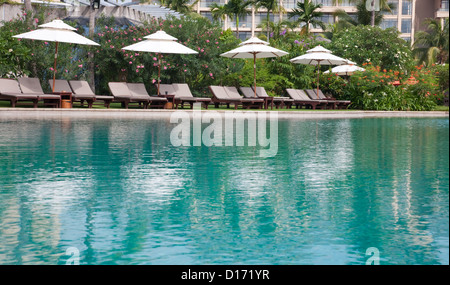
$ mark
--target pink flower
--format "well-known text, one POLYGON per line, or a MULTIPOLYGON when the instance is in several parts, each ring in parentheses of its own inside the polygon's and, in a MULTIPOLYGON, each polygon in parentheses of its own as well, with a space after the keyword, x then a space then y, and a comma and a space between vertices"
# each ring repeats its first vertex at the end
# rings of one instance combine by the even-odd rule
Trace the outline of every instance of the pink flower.
POLYGON ((48 45, 48 42, 44 42, 45 45, 48 45))
POLYGON ((179 28, 182 28, 182 25, 180 23, 179 28))
POLYGON ((156 81, 154 78, 152 81, 153 85, 156 81))
POLYGON ((54 70, 51 66, 50 69, 52 72, 54 70))
POLYGON ((81 64, 77 66, 80 68, 82 68, 84 66, 81 64))
POLYGON ((166 68, 168 67, 164 66, 164 70, 168 69, 166 68))
POLYGON ((136 73, 140 72, 139 71, 139 69, 136 69, 136 73))
POLYGON ((210 75, 208 76, 213 77, 213 74, 211 73, 208 74, 210 75))
POLYGON ((158 59, 155 57, 153 57, 153 60, 156 61, 158 59))
POLYGON ((211 41, 207 40, 205 41, 208 43, 211 41))
POLYGON ((34 19, 35 23, 38 23, 40 21, 38 20, 40 19, 36 18, 34 19))
POLYGON ((132 62, 132 61, 130 61, 129 63, 131 66, 132 62))
POLYGON ((216 42, 214 43, 217 45, 220 43, 216 42))
POLYGON ((187 72, 186 68, 184 71, 185 72, 187 72))

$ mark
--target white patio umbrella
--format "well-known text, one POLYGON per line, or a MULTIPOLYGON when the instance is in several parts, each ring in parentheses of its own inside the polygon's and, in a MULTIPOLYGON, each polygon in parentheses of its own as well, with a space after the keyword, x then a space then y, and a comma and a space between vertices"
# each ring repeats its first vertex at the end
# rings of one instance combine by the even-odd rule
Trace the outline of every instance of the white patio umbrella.
POLYGON ((77 44, 88 45, 99 45, 99 44, 75 32, 76 29, 66 24, 61 20, 52 20, 54 21, 45 24, 39 25, 40 29, 38 29, 28 32, 13 36, 13 37, 18 38, 38 40, 55 42, 56 47, 55 48, 54 69, 53 80, 52 93, 54 90, 55 85, 56 67, 58 52, 58 43, 60 42, 77 44))
POLYGON ((253 37, 248 40, 241 43, 239 47, 227 52, 220 55, 222 56, 232 58, 253 58, 254 62, 254 86, 255 98, 256 96, 256 58, 261 58, 280 57, 288 54, 287 52, 271 47, 270 47, 268 42, 263 41, 255 37, 253 37))
MULTIPOLYGON (((344 65, 340 65, 335 67, 331 69, 331 73, 332 73, 343 76, 348 76, 353 74, 354 72, 359 71, 365 71, 365 69, 360 67, 353 64, 346 64, 344 65)), ((330 73, 329 69, 328 71, 323 72, 325 73, 330 73)))
POLYGON ((339 56, 332 55, 330 50, 326 49, 320 45, 319 45, 314 48, 307 51, 306 54, 297 57, 290 60, 291 62, 295 63, 313 65, 318 65, 317 78, 317 97, 319 92, 319 75, 320 65, 338 65, 347 64, 350 62, 343 58, 337 57, 339 56))
POLYGON ((199 53, 177 42, 177 38, 174 37, 161 30, 149 35, 143 38, 147 39, 146 40, 127 46, 122 49, 127 50, 145 52, 158 53, 158 59, 159 57, 158 66, 158 77, 157 94, 159 95, 160 84, 161 62, 161 53, 176 54, 196 54, 199 53))

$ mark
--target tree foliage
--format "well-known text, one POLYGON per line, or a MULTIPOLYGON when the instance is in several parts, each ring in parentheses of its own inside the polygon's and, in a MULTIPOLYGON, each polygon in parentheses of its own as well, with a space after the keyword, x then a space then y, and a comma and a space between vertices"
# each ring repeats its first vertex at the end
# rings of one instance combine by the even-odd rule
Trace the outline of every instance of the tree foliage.
POLYGON ((371 63, 375 65, 379 65, 382 69, 407 69, 413 64, 410 47, 407 42, 400 38, 398 30, 392 29, 388 29, 384 30, 378 27, 375 27, 359 25, 337 32, 333 37, 332 51, 337 55, 355 62, 359 65, 366 63, 371 63))

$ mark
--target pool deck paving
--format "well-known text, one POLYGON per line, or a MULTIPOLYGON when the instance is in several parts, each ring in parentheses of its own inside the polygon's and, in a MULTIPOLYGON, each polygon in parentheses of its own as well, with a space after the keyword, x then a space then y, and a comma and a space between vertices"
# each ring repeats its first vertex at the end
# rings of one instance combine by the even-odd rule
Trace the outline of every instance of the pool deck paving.
MULTIPOLYGON (((169 118, 176 112, 185 112, 189 114, 193 114, 193 112, 199 112, 199 110, 183 109, 120 109, 85 109, 75 108, 71 109, 41 108, 36 109, 28 108, 0 108, 0 119, 4 120, 9 118, 34 119, 82 118, 98 118, 121 119, 158 119, 169 118)), ((449 111, 377 111, 345 110, 297 110, 292 110, 288 111, 278 110, 267 111, 261 110, 255 110, 212 109, 200 111, 202 114, 215 113, 223 114, 232 112, 234 116, 247 116, 250 114, 265 113, 269 119, 271 113, 276 112, 279 119, 332 119, 355 118, 371 118, 394 117, 449 117, 449 111)))

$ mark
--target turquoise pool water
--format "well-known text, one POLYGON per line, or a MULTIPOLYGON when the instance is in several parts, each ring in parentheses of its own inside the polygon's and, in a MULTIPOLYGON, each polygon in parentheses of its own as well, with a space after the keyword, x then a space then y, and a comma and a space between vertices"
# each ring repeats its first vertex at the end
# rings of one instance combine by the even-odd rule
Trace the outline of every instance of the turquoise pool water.
POLYGON ((365 264, 370 256, 365 253, 371 247, 378 249, 380 264, 449 264, 449 118, 380 118, 374 119, 300 120, 279 120, 278 154, 271 158, 258 157, 258 147, 172 147, 168 133, 175 126, 166 119, 140 120, 99 119, 27 120, 2 120, 0 126, 0 264, 65 264, 76 255, 71 254, 75 248, 80 264, 365 264))

